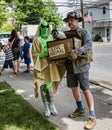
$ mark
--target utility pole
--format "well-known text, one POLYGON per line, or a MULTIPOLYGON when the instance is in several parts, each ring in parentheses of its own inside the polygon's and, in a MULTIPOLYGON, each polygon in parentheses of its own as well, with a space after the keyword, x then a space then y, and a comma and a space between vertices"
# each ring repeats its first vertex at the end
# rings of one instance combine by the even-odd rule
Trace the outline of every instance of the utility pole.
POLYGON ((82 28, 84 28, 84 18, 83 5, 83 0, 80 0, 81 8, 81 10, 82 20, 83 18, 82 23, 82 28))

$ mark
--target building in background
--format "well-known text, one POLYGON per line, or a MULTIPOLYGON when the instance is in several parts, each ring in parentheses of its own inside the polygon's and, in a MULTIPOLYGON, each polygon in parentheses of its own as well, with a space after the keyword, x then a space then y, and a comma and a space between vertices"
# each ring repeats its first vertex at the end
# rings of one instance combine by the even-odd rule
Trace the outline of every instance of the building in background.
POLYGON ((112 0, 98 0, 94 2, 89 6, 85 8, 84 9, 84 18, 85 26, 91 33, 94 39, 97 36, 101 36, 104 42, 112 42, 112 0))
POLYGON ((38 25, 24 25, 23 27, 22 25, 21 32, 23 36, 34 36, 36 33, 38 25))
MULTIPOLYGON (((112 42, 112 0, 93 0, 89 1, 91 0, 86 1, 84 0, 83 3, 84 19, 85 28, 87 28, 91 33, 94 40, 96 37, 101 38, 100 41, 108 42, 112 42)), ((80 1, 79 1, 69 10, 65 11, 64 16, 63 14, 64 18, 68 12, 71 11, 75 10, 80 11, 81 7, 80 5, 80 1)), ((63 30, 66 29, 67 29, 65 26, 63 30)), ((82 26, 81 22, 80 25, 81 26, 82 26)))

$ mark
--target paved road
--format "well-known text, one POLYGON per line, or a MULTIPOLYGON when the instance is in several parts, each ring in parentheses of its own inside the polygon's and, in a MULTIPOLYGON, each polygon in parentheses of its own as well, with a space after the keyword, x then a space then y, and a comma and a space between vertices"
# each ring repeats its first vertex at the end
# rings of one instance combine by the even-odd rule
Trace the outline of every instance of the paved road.
POLYGON ((94 46, 93 49, 94 58, 93 56, 94 61, 91 64, 90 75, 90 79, 95 81, 95 82, 99 83, 104 86, 107 87, 112 90, 112 72, 111 74, 112 70, 112 44, 108 45, 107 43, 107 45, 99 46, 94 46))

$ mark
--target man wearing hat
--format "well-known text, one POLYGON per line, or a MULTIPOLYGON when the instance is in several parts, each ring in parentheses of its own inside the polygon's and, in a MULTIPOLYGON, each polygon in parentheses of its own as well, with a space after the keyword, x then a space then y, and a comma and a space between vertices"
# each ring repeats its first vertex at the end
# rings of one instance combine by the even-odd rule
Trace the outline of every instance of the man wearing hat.
POLYGON ((94 100, 92 94, 90 90, 89 81, 89 75, 90 63, 92 60, 92 39, 91 35, 88 31, 88 30, 80 28, 78 25, 78 23, 82 21, 82 18, 78 12, 73 11, 68 13, 67 16, 64 20, 68 25, 72 31, 74 31, 77 35, 73 37, 75 37, 80 38, 78 39, 82 40, 82 44, 81 47, 77 48, 74 49, 69 52, 69 56, 65 63, 67 71, 67 83, 68 87, 72 89, 73 95, 76 101, 77 107, 77 109, 69 115, 70 118, 74 118, 78 117, 85 116, 85 112, 84 108, 82 104, 81 96, 79 88, 82 90, 84 95, 89 109, 89 113, 90 115, 87 122, 84 127, 84 128, 89 130, 94 128, 94 127, 96 123, 95 113, 94 108, 94 100))

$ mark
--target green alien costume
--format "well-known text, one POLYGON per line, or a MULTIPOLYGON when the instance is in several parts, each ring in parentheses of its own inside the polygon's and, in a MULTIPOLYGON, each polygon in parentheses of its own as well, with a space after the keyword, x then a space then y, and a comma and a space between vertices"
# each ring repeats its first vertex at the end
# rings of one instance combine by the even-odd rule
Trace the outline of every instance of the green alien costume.
POLYGON ((37 98, 38 94, 38 88, 40 87, 41 94, 43 103, 44 103, 45 109, 45 116, 48 117, 51 115, 49 114, 57 115, 58 112, 57 111, 54 104, 53 97, 52 89, 53 87, 53 92, 55 93, 60 82, 65 72, 65 66, 63 65, 58 65, 53 61, 49 63, 47 59, 48 55, 48 51, 47 44, 48 41, 52 41, 53 39, 51 34, 50 33, 50 28, 47 22, 46 21, 42 21, 40 24, 40 26, 38 28, 36 36, 34 39, 32 46, 32 54, 34 65, 34 71, 33 80, 35 87, 35 95, 37 98))

